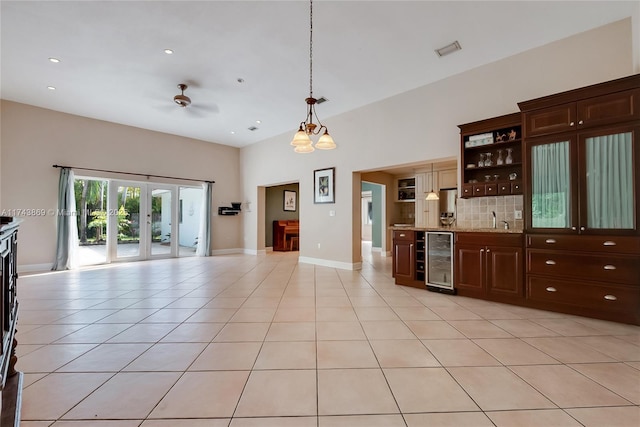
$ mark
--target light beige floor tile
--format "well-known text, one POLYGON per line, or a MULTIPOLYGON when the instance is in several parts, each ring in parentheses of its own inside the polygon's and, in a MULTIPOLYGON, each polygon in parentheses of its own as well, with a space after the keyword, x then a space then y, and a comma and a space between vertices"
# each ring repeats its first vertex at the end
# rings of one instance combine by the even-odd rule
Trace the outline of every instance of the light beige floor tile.
POLYGON ((380 369, 337 369, 333 370, 318 370, 318 415, 324 415, 373 414, 400 413, 385 379, 380 369))
POLYGON ((25 344, 47 344, 55 342, 68 335, 80 330, 87 325, 73 324, 55 324, 51 325, 44 325, 24 333, 20 333, 20 343, 25 344))
POLYGON ((147 324, 136 324, 107 341, 110 343, 154 343, 159 341, 179 325, 175 323, 151 323, 147 324))
POLYGON ((178 380, 181 374, 177 373, 119 373, 113 377, 70 411, 64 415, 63 419, 144 419, 158 403, 167 390, 178 380))
POLYGON ((415 339, 416 336, 402 321, 398 320, 396 321, 361 321, 362 326, 368 339, 373 340, 380 340, 409 339, 415 339))
POLYGON ((470 310, 484 319, 489 320, 507 319, 511 320, 514 319, 522 319, 522 316, 516 313, 509 311, 508 307, 498 306, 489 306, 485 307, 466 307, 470 310))
POLYGON ((20 424, 21 427, 48 427, 52 425, 54 421, 21 421, 20 424))
POLYGON ((233 413, 249 375, 249 371, 224 371, 222 372, 187 372, 180 379, 162 399, 155 408, 148 418, 152 419, 177 418, 197 418, 230 417, 233 413))
POLYGON ((277 308, 280 302, 281 298, 279 297, 261 297, 251 296, 242 304, 242 308, 277 308))
POLYGON ((63 337, 56 341, 56 343, 101 343, 109 339, 132 326, 132 324, 92 324, 63 337))
POLYGON ((574 369, 633 403, 640 406, 640 371, 622 363, 599 363, 597 364, 581 364, 569 365, 574 369))
POLYGON ((225 323, 182 323, 162 339, 161 342, 202 342, 206 343, 211 342, 220 330, 224 327, 225 323))
POLYGON ((355 312, 353 308, 349 307, 317 307, 316 310, 316 320, 320 322, 329 321, 357 321, 358 319, 355 312))
POLYGON ((375 340, 369 341, 372 347, 381 367, 386 368, 415 367, 439 367, 440 365, 433 355, 429 352, 421 341, 416 339, 412 340, 375 340))
POLYGON ((281 300, 278 308, 314 308, 316 305, 315 296, 287 296, 286 293, 281 300))
POLYGON ((143 420, 83 420, 81 421, 58 421, 53 424, 52 427, 138 427, 143 420))
POLYGON ((183 322, 196 312, 199 309, 193 308, 165 308, 157 311, 151 315, 141 321, 141 323, 179 323, 183 322))
POLYGON ((289 342, 266 342, 263 344, 253 369, 257 370, 274 369, 316 369, 316 343, 313 341, 291 341, 289 342))
POLYGON ((314 322, 286 322, 278 323, 272 322, 266 337, 264 341, 314 341, 316 336, 316 327, 314 322))
POLYGON ((243 305, 247 299, 243 297, 217 297, 212 299, 209 303, 204 306, 205 309, 236 309, 243 305))
POLYGON ((238 309, 230 308, 202 308, 189 317, 186 321, 190 323, 195 322, 215 323, 218 322, 228 322, 238 309))
POLYGON ((556 408, 553 403, 505 367, 461 367, 459 368, 450 368, 449 372, 480 407, 483 411, 498 410, 556 408))
POLYGON ((579 427, 582 425, 564 411, 559 409, 547 409, 543 410, 522 410, 510 411, 486 412, 486 415, 494 422, 497 427, 528 426, 579 427))
POLYGON ((151 347, 149 343, 127 343, 123 344, 102 344, 94 348, 86 353, 60 368, 59 372, 118 372, 134 360, 151 347))
POLYGON ((454 307, 428 307, 441 318, 445 320, 481 320, 481 317, 469 310, 459 306, 454 307))
POLYGON ((327 416, 319 417, 318 427, 406 427, 406 426, 401 415, 351 415, 347 416, 327 416))
POLYGON ((400 307, 423 307, 423 304, 412 296, 384 296, 383 298, 387 303, 391 307, 395 308, 400 307))
POLYGON ((153 371, 185 371, 193 362, 204 349, 206 345, 205 343, 160 343, 154 345, 123 369, 125 371, 144 371, 148 372, 153 371))
POLYGON ((493 423, 488 419, 486 415, 481 412, 457 412, 452 413, 438 413, 416 414, 405 414, 404 416, 408 427, 422 427, 426 426, 439 427, 494 427, 493 423))
POLYGON ((582 336, 605 335, 606 333, 597 329, 588 326, 582 323, 580 323, 572 319, 566 318, 562 319, 536 319, 535 322, 547 328, 564 336, 582 336))
POLYGON ((379 296, 375 295, 367 296, 356 296, 350 295, 350 299, 353 307, 388 307, 386 301, 379 296))
POLYGON ((35 373, 31 374, 27 373, 23 373, 23 390, 32 384, 43 378, 48 375, 50 374, 47 373, 35 373))
POLYGON ((389 321, 387 320, 399 321, 400 319, 394 311, 389 307, 355 307, 355 312, 357 316, 359 321, 389 321))
POLYGON ((633 334, 627 335, 616 335, 616 338, 629 342, 638 346, 640 346, 640 329, 638 335, 631 335, 633 334))
POLYGON ((630 406, 628 407, 594 408, 567 409, 566 411, 586 427, 638 427, 640 419, 640 407, 636 406, 630 406))
POLYGON ((559 334, 536 323, 530 320, 522 319, 512 319, 508 320, 491 320, 492 323, 516 337, 522 338, 527 337, 543 337, 558 336, 559 334))
POLYGON ((366 337, 361 325, 360 322, 317 322, 316 326, 317 332, 317 340, 365 340, 366 337))
POLYGON ((145 420, 139 427, 228 427, 231 420, 226 418, 210 418, 208 419, 190 419, 186 420, 176 419, 152 420, 145 420))
POLYGON ((317 412, 316 370, 278 370, 276 371, 253 371, 248 380, 239 402, 234 416, 241 417, 280 416, 315 416, 317 412))
POLYGON ((626 364, 636 369, 640 370, 640 362, 626 362, 626 364))
POLYGON ((523 340, 534 347, 563 363, 579 363, 602 362, 613 362, 616 360, 586 345, 581 343, 573 337, 550 337, 548 338, 524 338, 523 340))
POLYGON ((478 411, 477 406, 444 368, 400 368, 398 369, 384 369, 384 374, 391 388, 393 394, 402 412, 445 412, 468 411, 478 411))
POLYGON ((486 320, 461 320, 457 321, 449 321, 448 323, 469 338, 512 338, 513 336, 507 332, 486 320))
POLYGON ((54 373, 23 389, 21 420, 54 420, 60 417, 110 378, 114 374, 84 373, 76 373, 70 374, 54 373))
POLYGON ((318 421, 316 417, 280 417, 258 418, 238 418, 234 417, 231 421, 230 427, 317 427, 318 421))
POLYGON ((229 322, 271 322, 276 312, 276 308, 248 308, 242 307, 233 315, 229 322))
POLYGON ((640 328, 636 325, 627 324, 603 320, 583 317, 574 316, 573 320, 598 330, 607 334, 608 335, 631 335, 640 338, 640 328))
POLYGON ((608 356, 620 361, 640 361, 640 346, 631 343, 611 336, 594 336, 590 337, 579 337, 575 338, 576 341, 596 349, 598 351, 608 356))
POLYGON ((222 342, 218 343, 210 343, 207 347, 200 355, 189 368, 189 371, 208 371, 231 370, 251 370, 254 364, 262 344, 259 342, 222 342))
POLYGON ((232 342, 255 341, 263 341, 269 328, 270 323, 227 323, 214 339, 214 342, 232 342))
POLYGON ((141 300, 141 301, 130 306, 132 309, 141 308, 150 308, 161 309, 166 307, 170 303, 174 302, 175 298, 167 297, 152 297, 146 298, 141 300))
POLYGON ((78 311, 74 313, 59 319, 52 323, 59 324, 89 324, 100 320, 104 318, 117 312, 117 309, 95 309, 91 308, 78 311))
POLYGON ((546 365, 542 366, 516 366, 509 368, 561 408, 597 406, 613 406, 626 405, 631 403, 570 368, 563 365, 546 365))
POLYGON ((316 318, 315 307, 304 307, 300 308, 288 306, 283 307, 282 304, 277 310, 273 319, 274 322, 310 322, 315 321, 316 318))
POLYGON ((420 307, 394 307, 393 309, 400 319, 405 321, 420 320, 441 320, 441 318, 428 308, 422 306, 420 307))
POLYGON ((538 365, 547 364, 559 364, 560 362, 521 340, 516 338, 509 338, 505 339, 474 339, 473 342, 482 348, 502 363, 506 365, 530 365, 534 364, 538 365))
POLYGON ((418 320, 413 320, 404 322, 416 336, 421 339, 443 339, 466 338, 461 332, 454 328, 445 321, 429 320, 424 321, 418 320))
POLYGON ((500 362, 494 358, 488 353, 470 340, 423 340, 423 342, 428 349, 436 358, 441 365, 446 367, 451 366, 495 366, 500 365, 500 362))
POLYGON ((347 307, 351 308, 352 307, 350 299, 345 295, 339 296, 317 296, 315 302, 316 308, 323 307, 347 307))
POLYGON ((52 372, 56 370, 85 353, 89 351, 97 345, 94 344, 60 344, 56 345, 50 345, 41 347, 19 358, 15 369, 27 373, 48 372, 52 372))
POLYGON ((317 343, 317 363, 318 369, 347 368, 379 368, 378 363, 370 346, 367 341, 321 341, 317 343))
POLYGON ((202 308, 211 301, 211 298, 203 297, 184 297, 175 300, 174 302, 166 306, 167 309, 198 309, 202 308))
POLYGON ((157 311, 159 309, 151 308, 127 308, 116 312, 98 321, 97 323, 104 323, 108 324, 117 323, 133 324, 139 322, 143 320, 157 311))

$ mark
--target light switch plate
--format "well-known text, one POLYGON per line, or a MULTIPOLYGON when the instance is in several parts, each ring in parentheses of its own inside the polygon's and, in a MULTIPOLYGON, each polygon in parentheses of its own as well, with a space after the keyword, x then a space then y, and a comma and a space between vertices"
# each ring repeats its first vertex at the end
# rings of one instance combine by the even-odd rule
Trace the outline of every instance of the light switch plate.
POLYGON ((517 219, 522 219, 522 210, 515 210, 514 213, 514 218, 517 219))

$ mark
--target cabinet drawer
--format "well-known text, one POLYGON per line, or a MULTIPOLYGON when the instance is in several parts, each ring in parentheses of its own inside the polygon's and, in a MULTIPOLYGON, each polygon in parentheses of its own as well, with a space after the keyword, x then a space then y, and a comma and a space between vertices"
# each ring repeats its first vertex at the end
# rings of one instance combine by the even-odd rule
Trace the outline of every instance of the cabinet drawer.
POLYGON ((518 233, 484 232, 456 232, 454 235, 456 244, 476 245, 479 249, 488 246, 522 247, 522 234, 518 233))
POLYGON ((613 285, 591 282, 547 279, 530 275, 527 280, 526 294, 528 299, 535 301, 567 305, 583 308, 620 313, 636 313, 640 306, 640 287, 619 285, 613 285))
POLYGON ((640 257, 636 256, 590 254, 571 252, 545 251, 531 249, 527 251, 527 273, 532 274, 539 274, 558 277, 581 278, 606 282, 634 284, 640 285, 640 257))
POLYGON ((473 184, 463 184, 462 187, 462 196, 460 197, 465 198, 472 197, 473 195, 473 184))
POLYGON ((523 193, 522 188, 522 186, 521 182, 512 182, 511 185, 511 194, 521 194, 523 193))
POLYGON ((485 184, 474 184, 473 187, 473 196, 482 196, 486 195, 486 188, 485 184))
POLYGON ((559 235, 527 235, 527 248, 554 250, 564 250, 586 252, 613 253, 626 253, 635 255, 640 254, 640 237, 624 236, 581 236, 559 235))
POLYGON ((413 242, 415 238, 415 232, 412 230, 404 230, 400 231, 395 229, 393 237, 394 241, 404 241, 413 242))

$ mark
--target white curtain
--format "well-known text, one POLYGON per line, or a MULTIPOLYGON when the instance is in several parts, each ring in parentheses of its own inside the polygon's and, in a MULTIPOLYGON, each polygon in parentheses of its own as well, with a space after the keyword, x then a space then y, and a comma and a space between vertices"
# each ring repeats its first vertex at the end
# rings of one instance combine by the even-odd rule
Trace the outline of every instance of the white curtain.
POLYGON ((587 201, 588 212, 587 219, 587 228, 632 229, 634 225, 634 188, 632 164, 632 137, 631 132, 585 139, 586 157, 587 201))
POLYGON ((56 258, 51 270, 63 270, 72 269, 77 267, 78 232, 76 218, 76 207, 74 185, 75 180, 73 171, 69 168, 62 168, 60 172, 58 196, 57 232, 56 258))
POLYGON ((540 145, 532 147, 532 159, 531 163, 532 173, 532 226, 536 228, 567 228, 571 226, 570 200, 571 200, 570 178, 569 141, 540 145))
POLYGON ((197 256, 210 256, 211 246, 211 215, 212 193, 212 183, 208 182, 203 183, 203 196, 200 219, 200 224, 198 236, 198 241, 196 253, 197 256))

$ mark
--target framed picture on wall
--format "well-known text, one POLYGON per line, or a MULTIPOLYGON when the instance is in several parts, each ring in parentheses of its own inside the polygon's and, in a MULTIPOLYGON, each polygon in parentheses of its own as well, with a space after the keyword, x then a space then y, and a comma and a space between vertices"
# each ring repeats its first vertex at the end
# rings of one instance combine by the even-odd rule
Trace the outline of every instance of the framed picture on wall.
POLYGON ((286 211, 296 211, 297 207, 297 193, 296 191, 284 190, 283 201, 283 210, 286 211))
POLYGON ((314 170, 314 203, 335 203, 335 168, 327 168, 327 169, 314 170))

